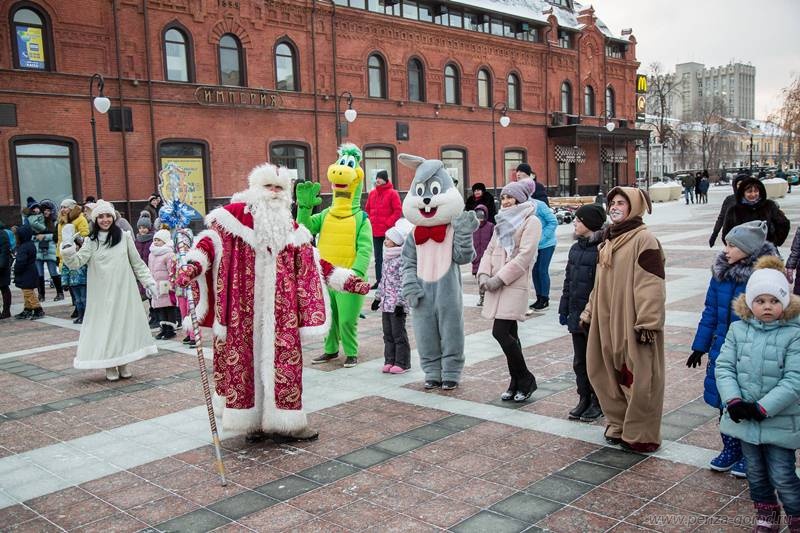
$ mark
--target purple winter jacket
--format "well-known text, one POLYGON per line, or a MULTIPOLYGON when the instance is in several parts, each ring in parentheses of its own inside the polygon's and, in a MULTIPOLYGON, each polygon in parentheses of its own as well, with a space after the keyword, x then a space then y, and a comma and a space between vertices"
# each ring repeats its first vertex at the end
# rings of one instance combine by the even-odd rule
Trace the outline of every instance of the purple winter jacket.
POLYGON ((376 298, 380 299, 380 311, 388 313, 394 312, 397 306, 402 306, 405 312, 408 313, 409 309, 408 303, 402 295, 402 257, 399 255, 395 257, 387 257, 385 254, 383 259, 382 276, 376 292, 376 298))
MULTIPOLYGON (((152 232, 145 235, 137 234, 134 239, 135 246, 140 257, 146 265, 148 263, 150 252, 150 248, 154 234, 152 232)), ((140 296, 143 300, 146 299, 146 295, 144 287, 137 281, 137 285, 139 289, 140 296)))
POLYGON ((494 224, 488 221, 488 211, 486 207, 482 205, 478 205, 474 210, 483 210, 485 217, 473 234, 473 243, 476 255, 472 262, 472 274, 476 275, 482 257, 493 235, 494 224))

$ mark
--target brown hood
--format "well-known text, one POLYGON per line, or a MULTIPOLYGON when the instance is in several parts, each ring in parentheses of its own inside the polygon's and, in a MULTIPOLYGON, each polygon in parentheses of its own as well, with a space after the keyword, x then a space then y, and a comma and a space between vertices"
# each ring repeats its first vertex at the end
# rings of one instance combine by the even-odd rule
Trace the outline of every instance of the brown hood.
POLYGON ((652 213, 652 204, 649 195, 642 189, 630 187, 622 187, 618 186, 610 190, 607 196, 607 201, 610 205, 612 198, 618 194, 622 195, 627 199, 631 206, 630 213, 628 218, 638 216, 642 217, 646 214, 652 213))
MULTIPOLYGON (((743 292, 733 303, 734 310, 741 319, 751 319, 755 317, 751 309, 747 305, 746 300, 746 296, 743 292)), ((800 296, 792 294, 790 298, 790 303, 784 310, 782 317, 782 320, 790 320, 800 316, 800 296)))
POLYGON ((84 213, 83 212, 82 208, 78 205, 72 207, 68 213, 68 222, 71 223, 84 213))

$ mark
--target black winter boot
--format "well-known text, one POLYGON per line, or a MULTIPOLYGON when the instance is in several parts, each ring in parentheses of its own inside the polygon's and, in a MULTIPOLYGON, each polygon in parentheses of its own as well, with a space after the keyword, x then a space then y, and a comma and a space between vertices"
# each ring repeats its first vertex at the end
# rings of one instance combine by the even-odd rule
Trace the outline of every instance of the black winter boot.
POLYGON ((549 305, 549 298, 547 297, 538 297, 536 302, 532 305, 532 309, 537 310, 541 310, 547 308, 549 305))
POLYGON ((15 316, 16 319, 29 319, 33 313, 33 310, 29 309, 24 309, 24 310, 16 315, 15 316))
POLYGON ((571 420, 580 420, 581 416, 588 408, 591 402, 590 395, 583 395, 585 396, 580 396, 578 404, 571 410, 569 412, 568 418, 571 420))
POLYGON ((162 335, 164 336, 160 337, 165 340, 174 338, 177 335, 173 326, 168 324, 166 324, 162 326, 162 335))
POLYGON ((42 318, 46 315, 41 307, 36 307, 32 312, 31 317, 30 315, 30 320, 37 320, 42 318))
POLYGON ((579 419, 584 422, 592 422, 597 419, 603 416, 602 410, 597 399, 596 395, 592 394, 589 406, 582 414, 579 419))
POLYGON ((46 301, 45 300, 45 283, 44 276, 39 276, 38 279, 38 298, 40 302, 46 301))
POLYGON ((65 298, 61 281, 61 276, 53 276, 52 278, 57 294, 53 301, 61 301, 65 298))

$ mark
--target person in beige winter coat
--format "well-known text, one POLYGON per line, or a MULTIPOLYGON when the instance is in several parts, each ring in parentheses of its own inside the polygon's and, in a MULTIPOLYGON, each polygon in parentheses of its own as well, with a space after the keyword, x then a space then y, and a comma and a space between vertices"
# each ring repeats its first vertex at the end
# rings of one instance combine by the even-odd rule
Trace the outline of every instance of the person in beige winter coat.
POLYGON ((511 182, 501 190, 501 210, 496 216, 494 232, 480 263, 477 274, 481 289, 486 291, 482 317, 494 320, 492 333, 506 356, 511 380, 508 388, 501 396, 501 400, 522 402, 528 399, 537 387, 535 377, 526 366, 518 333, 518 321, 525 319, 531 287, 530 271, 536 259, 538 246, 542 230, 541 224, 535 213, 535 208, 528 200, 528 190, 524 183, 511 182))
POLYGON ((629 187, 614 187, 607 196, 611 224, 605 231, 599 248, 598 263, 593 289, 588 303, 581 317, 581 322, 589 325, 587 352, 587 372, 608 423, 605 434, 607 442, 638 452, 653 452, 661 445, 660 429, 663 407, 665 363, 664 359, 665 285, 664 255, 660 243, 644 224, 642 217, 651 211, 650 199, 644 191, 629 187))

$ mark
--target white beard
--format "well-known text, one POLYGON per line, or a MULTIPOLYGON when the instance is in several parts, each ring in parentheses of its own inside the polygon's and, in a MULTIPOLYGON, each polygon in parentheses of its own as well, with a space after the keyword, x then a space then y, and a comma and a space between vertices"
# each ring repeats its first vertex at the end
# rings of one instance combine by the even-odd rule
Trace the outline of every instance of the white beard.
POLYGON ((291 213, 289 208, 290 202, 285 191, 278 193, 262 189, 254 200, 247 203, 253 217, 255 236, 261 250, 268 248, 275 254, 281 251, 286 245, 293 228, 291 213))

